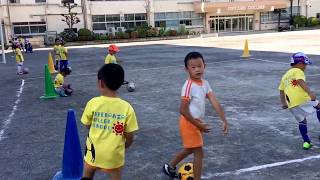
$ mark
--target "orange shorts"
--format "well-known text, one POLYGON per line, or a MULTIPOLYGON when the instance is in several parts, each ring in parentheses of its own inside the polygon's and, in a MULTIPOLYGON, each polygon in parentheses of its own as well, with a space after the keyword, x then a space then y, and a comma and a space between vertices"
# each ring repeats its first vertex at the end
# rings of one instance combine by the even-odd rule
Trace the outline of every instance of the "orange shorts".
POLYGON ((84 161, 84 166, 91 169, 96 171, 97 170, 101 171, 105 173, 112 173, 114 171, 121 170, 122 168, 122 167, 111 169, 105 169, 93 166, 84 161))
POLYGON ((179 124, 180 128, 180 134, 182 139, 183 147, 186 148, 191 148, 202 147, 203 145, 203 141, 202 132, 195 126, 187 120, 186 119, 184 116, 180 116, 179 124))

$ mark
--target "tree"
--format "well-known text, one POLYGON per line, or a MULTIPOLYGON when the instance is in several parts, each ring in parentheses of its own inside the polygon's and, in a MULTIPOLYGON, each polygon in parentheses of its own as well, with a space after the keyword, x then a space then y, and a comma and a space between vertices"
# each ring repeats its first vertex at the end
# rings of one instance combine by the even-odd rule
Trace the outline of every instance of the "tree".
POLYGON ((62 0, 63 6, 68 8, 68 14, 62 14, 60 15, 64 17, 65 18, 61 20, 65 22, 66 22, 67 26, 68 24, 69 29, 72 29, 74 25, 80 22, 80 20, 77 16, 77 12, 71 12, 72 9, 78 6, 78 4, 74 3, 69 2, 71 1, 66 0, 62 0))
POLYGON ((290 25, 293 25, 293 0, 290 0, 290 25))
POLYGON ((274 12, 275 13, 279 14, 278 15, 278 31, 281 31, 282 28, 280 26, 281 19, 281 15, 282 13, 286 13, 288 12, 284 9, 275 9, 274 12))

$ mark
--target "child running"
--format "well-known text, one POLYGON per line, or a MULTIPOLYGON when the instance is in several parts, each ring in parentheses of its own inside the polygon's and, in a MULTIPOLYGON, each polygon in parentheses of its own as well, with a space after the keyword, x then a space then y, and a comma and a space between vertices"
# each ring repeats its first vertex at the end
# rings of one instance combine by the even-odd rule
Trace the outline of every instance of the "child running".
POLYGON ((205 66, 205 62, 202 55, 198 52, 190 52, 185 58, 184 62, 186 70, 189 75, 189 79, 185 83, 181 91, 180 120, 179 124, 180 128, 180 133, 182 140, 183 146, 183 150, 178 153, 168 164, 166 163, 163 167, 164 173, 173 178, 177 178, 176 168, 177 164, 187 157, 188 155, 193 154, 193 166, 194 180, 199 180, 201 179, 203 155, 203 140, 202 133, 208 133, 211 129, 208 124, 204 122, 205 112, 205 102, 206 98, 208 98, 213 107, 218 114, 221 119, 223 123, 223 133, 226 134, 228 133, 228 127, 226 119, 222 108, 211 88, 209 84, 203 77, 205 66))
POLYGON ((125 162, 125 149, 129 148, 133 142, 134 132, 138 130, 138 124, 134 110, 130 104, 119 97, 117 91, 123 83, 124 79, 124 71, 120 65, 111 63, 102 66, 98 73, 98 86, 101 96, 93 98, 88 102, 82 115, 81 122, 90 130, 86 141, 86 145, 84 161, 84 172, 83 179, 90 180, 94 179, 95 171, 98 170, 109 174, 111 180, 121 180, 121 172, 125 162))
POLYGON ((314 93, 310 91, 310 90, 306 83, 306 78, 304 72, 307 66, 312 64, 308 57, 303 52, 299 52, 292 55, 291 60, 291 67, 282 77, 279 87, 280 93, 280 97, 283 110, 288 108, 295 118, 297 120, 299 129, 304 142, 303 147, 306 151, 312 147, 312 144, 308 135, 307 122, 307 117, 317 111, 317 116, 320 123, 320 104, 316 97, 314 93))

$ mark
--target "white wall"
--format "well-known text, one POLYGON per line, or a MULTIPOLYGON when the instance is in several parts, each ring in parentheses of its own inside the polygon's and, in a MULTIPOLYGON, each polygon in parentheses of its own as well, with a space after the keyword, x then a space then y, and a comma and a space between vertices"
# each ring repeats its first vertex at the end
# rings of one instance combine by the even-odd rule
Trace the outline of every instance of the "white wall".
POLYGON ((193 4, 192 2, 183 2, 176 0, 172 0, 168 1, 154 1, 154 12, 171 12, 188 11, 194 11, 193 4))
POLYGON ((146 7, 145 9, 146 4, 145 1, 107 1, 109 2, 103 1, 96 1, 90 2, 88 1, 87 3, 89 7, 88 10, 88 14, 96 15, 111 14, 117 14, 136 13, 146 13, 146 7))

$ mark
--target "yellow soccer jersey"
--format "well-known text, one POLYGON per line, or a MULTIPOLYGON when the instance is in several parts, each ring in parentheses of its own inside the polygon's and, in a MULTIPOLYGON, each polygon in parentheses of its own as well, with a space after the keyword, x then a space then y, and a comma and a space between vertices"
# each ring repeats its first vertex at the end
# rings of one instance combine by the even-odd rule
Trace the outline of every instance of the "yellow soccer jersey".
POLYGON ((54 45, 53 49, 55 54, 56 55, 60 55, 60 49, 61 45, 54 45))
POLYGON ((15 50, 16 60, 17 63, 20 63, 24 61, 24 57, 23 56, 20 48, 16 48, 15 50))
POLYGON ((124 133, 129 133, 138 130, 138 125, 136 117, 134 110, 131 105, 127 102, 119 98, 114 98, 103 96, 92 98, 88 103, 82 115, 81 122, 85 125, 90 125, 89 137, 87 137, 86 144, 86 150, 84 160, 90 165, 101 168, 106 169, 111 169, 118 168, 124 166, 125 152, 125 142, 124 133))
POLYGON ((288 105, 289 108, 292 108, 300 105, 306 103, 306 102, 311 100, 311 99, 304 89, 302 89, 296 81, 300 79, 305 81, 306 80, 304 72, 301 69, 297 68, 292 68, 286 72, 283 76, 280 83, 279 87, 279 91, 280 90, 284 91, 288 105))
POLYGON ((105 64, 107 64, 112 63, 117 64, 117 61, 115 55, 108 54, 105 59, 105 64))
POLYGON ((58 73, 55 78, 54 83, 54 87, 57 88, 58 88, 64 84, 64 76, 60 73, 58 73))
POLYGON ((59 51, 60 49, 60 54, 61 60, 67 60, 67 55, 65 54, 69 52, 68 51, 64 46, 60 46, 59 51))

